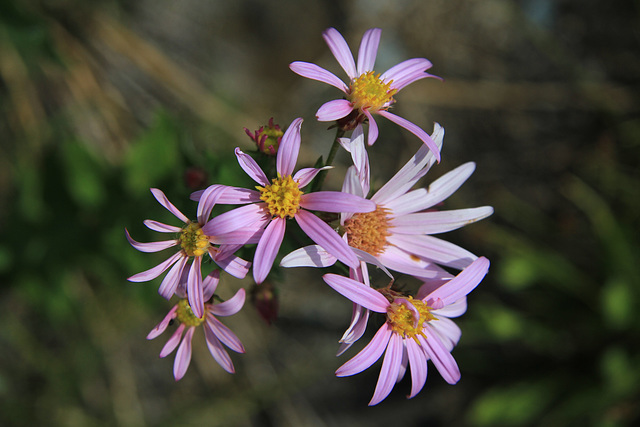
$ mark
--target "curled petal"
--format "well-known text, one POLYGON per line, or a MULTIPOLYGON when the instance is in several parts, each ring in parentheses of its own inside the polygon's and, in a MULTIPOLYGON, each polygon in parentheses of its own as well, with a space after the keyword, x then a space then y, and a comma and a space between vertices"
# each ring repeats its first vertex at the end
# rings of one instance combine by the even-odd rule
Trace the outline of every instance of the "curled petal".
POLYGON ((189 223, 191 221, 187 217, 170 202, 164 193, 160 190, 155 188, 150 188, 153 195, 160 204, 172 213, 178 218, 185 223, 189 223))
POLYGON ((363 212, 373 212, 376 208, 376 204, 371 201, 355 195, 347 193, 334 191, 320 191, 316 192, 303 194, 300 199, 300 204, 303 208, 314 211, 333 212, 339 213, 344 212, 356 213, 363 212))
POLYGON ((347 116, 354 109, 349 101, 342 99, 333 100, 326 103, 321 106, 316 113, 316 118, 320 121, 332 121, 340 119, 347 116))
POLYGON ((437 161, 440 162, 440 152, 437 145, 431 137, 422 129, 416 125, 405 119, 401 117, 384 110, 381 110, 377 113, 400 126, 406 129, 418 137, 433 153, 437 161))
POLYGON ((152 331, 150 331, 146 338, 148 340, 154 339, 165 331, 169 324, 176 316, 176 312, 178 308, 178 304, 172 307, 172 308, 159 324, 157 324, 152 331))
POLYGON ((194 257, 189 273, 187 281, 187 294, 188 302, 194 314, 197 318, 201 318, 204 314, 204 304, 203 291, 201 267, 202 257, 194 257))
POLYGON ((378 127, 376 122, 371 113, 367 110, 363 110, 364 115, 367 117, 369 125, 369 132, 367 142, 368 146, 372 146, 374 144, 378 137, 378 127))
POLYGON ((269 184, 269 180, 268 179, 260 167, 251 156, 247 155, 238 148, 236 148, 235 153, 239 163, 243 170, 256 182, 262 186, 265 186, 269 184))
POLYGON ((325 170, 332 169, 334 166, 327 166, 320 168, 305 168, 301 169, 294 175, 293 180, 298 183, 299 188, 303 188, 310 183, 313 179, 320 171, 325 170))
POLYGON ((186 327, 184 324, 180 324, 176 330, 165 344, 162 349, 159 356, 161 358, 163 358, 170 354, 178 345, 182 336, 183 332, 186 327))
POLYGON ((244 289, 239 289, 233 297, 226 301, 222 302, 218 304, 214 304, 210 307, 210 311, 214 314, 218 316, 227 316, 232 315, 236 313, 243 307, 245 300, 246 293, 244 289))
POLYGON ((157 221, 151 220, 145 220, 143 223, 150 229, 154 231, 166 233, 178 233, 182 231, 182 228, 165 224, 157 221))
POLYGON ((217 185, 212 185, 207 188, 202 195, 199 201, 197 211, 197 216, 199 225, 204 225, 208 220, 212 209, 221 195, 226 191, 227 186, 217 185))
POLYGON ((178 252, 160 264, 150 269, 132 276, 127 279, 132 282, 142 282, 151 280, 157 277, 165 271, 179 259, 183 256, 182 252, 178 252))
POLYGON ((220 271, 218 270, 214 270, 204 278, 202 282, 203 294, 203 300, 208 301, 213 295, 219 283, 220 271))
MULTIPOLYGON (((255 202, 260 202, 260 193, 254 190, 220 185, 220 186, 225 187, 225 191, 218 197, 217 204, 243 204, 255 202)), ((205 190, 200 190, 190 194, 190 200, 199 201, 205 190)))
POLYGON ((136 249, 142 252, 148 253, 157 252, 177 245, 179 241, 175 240, 171 240, 161 241, 156 242, 144 243, 138 242, 131 238, 129 231, 125 229, 127 239, 132 246, 136 249))

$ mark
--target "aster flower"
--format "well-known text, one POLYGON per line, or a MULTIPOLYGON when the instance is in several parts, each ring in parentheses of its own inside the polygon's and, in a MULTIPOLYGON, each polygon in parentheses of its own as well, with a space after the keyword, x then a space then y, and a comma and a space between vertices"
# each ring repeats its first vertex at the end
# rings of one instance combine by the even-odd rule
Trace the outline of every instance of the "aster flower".
POLYGON ((489 261, 481 256, 454 278, 432 291, 429 284, 421 289, 416 297, 405 296, 389 288, 373 289, 358 281, 334 274, 327 274, 323 277, 326 283, 335 290, 355 303, 375 312, 386 315, 386 320, 369 343, 356 355, 337 370, 336 375, 340 377, 354 375, 368 368, 385 354, 375 391, 369 405, 376 405, 387 397, 396 382, 402 379, 408 366, 411 372, 412 386, 408 398, 414 397, 425 385, 427 374, 427 360, 431 360, 445 381, 454 385, 460 378, 460 372, 456 362, 450 352, 462 336, 460 330, 449 318, 458 316, 466 312, 466 295, 476 287, 488 272, 489 261))
MULTIPOLYGON (((464 164, 434 181, 428 188, 411 189, 427 172, 435 162, 433 152, 423 145, 401 170, 370 198, 377 205, 374 211, 366 213, 341 213, 341 224, 344 231, 344 236, 359 258, 373 264, 427 280, 441 281, 450 279, 452 275, 439 266, 463 269, 478 257, 458 246, 431 235, 453 230, 492 215, 493 208, 488 206, 475 208, 441 211, 432 209, 456 191, 474 171, 476 165, 471 162, 464 164)), ((322 267, 332 265, 336 259, 317 245, 296 250, 282 259, 281 265, 287 267, 310 266, 322 267)), ((363 165, 359 171, 353 166, 347 171, 342 191, 363 197, 369 192, 368 159, 364 158, 358 162, 355 154, 354 163, 363 165)), ((363 152, 364 135, 356 129, 350 144, 351 154, 363 152)), ((436 123, 432 137, 439 148, 443 145, 444 129, 436 123)))
POLYGON ((232 361, 222 344, 234 351, 243 354, 245 350, 241 342, 233 332, 218 320, 215 316, 227 316, 237 313, 245 303, 245 292, 242 288, 231 298, 227 301, 215 304, 212 298, 219 282, 219 270, 215 270, 203 280, 203 298, 208 302, 204 304, 204 313, 200 316, 195 315, 193 310, 185 296, 185 286, 178 287, 177 294, 181 299, 169 312, 161 322, 148 334, 147 339, 151 340, 162 334, 173 321, 178 320, 180 324, 161 350, 160 357, 164 358, 178 348, 175 359, 173 372, 176 381, 181 379, 186 372, 190 363, 192 350, 192 339, 197 327, 203 325, 207 345, 212 356, 227 372, 234 373, 235 371, 232 361))
POLYGON ((254 180, 259 184, 255 190, 228 187, 222 196, 218 199, 218 203, 248 204, 217 216, 203 226, 203 232, 208 235, 224 235, 239 230, 245 230, 251 233, 262 233, 255 252, 253 267, 253 275, 256 283, 262 283, 270 271, 284 237, 287 219, 294 218, 302 230, 315 242, 336 258, 347 265, 354 267, 358 265, 358 260, 345 241, 327 224, 309 211, 338 212, 371 212, 375 207, 374 203, 361 197, 341 192, 323 191, 305 194, 301 191, 323 168, 308 168, 302 169, 292 176, 296 164, 301 141, 300 134, 302 118, 293 121, 283 136, 276 158, 277 177, 270 182, 262 170, 252 158, 237 148, 235 152, 241 167, 254 180))
POLYGON ((151 192, 158 202, 184 223, 182 227, 170 225, 151 220, 145 220, 144 224, 153 231, 174 234, 174 239, 148 243, 141 243, 133 240, 125 228, 127 238, 132 246, 141 252, 156 252, 173 247, 178 247, 178 251, 166 260, 155 267, 129 277, 128 280, 134 282, 143 282, 153 280, 171 267, 158 289, 159 294, 168 299, 176 292, 180 279, 190 260, 192 264, 188 268, 187 292, 190 305, 198 317, 202 317, 204 306, 201 266, 204 256, 208 254, 214 262, 230 274, 238 278, 244 278, 247 274, 250 263, 234 255, 240 243, 256 243, 258 236, 248 231, 235 231, 225 236, 204 233, 202 227, 209 218, 212 208, 225 189, 221 186, 211 186, 202 193, 197 212, 197 221, 193 222, 172 204, 161 190, 152 188, 151 192), (232 240, 234 244, 227 244, 232 240))
POLYGON ((378 114, 406 129, 415 135, 434 152, 438 162, 440 158, 437 146, 428 134, 418 126, 403 118, 391 113, 389 109, 395 101, 394 96, 409 84, 426 77, 437 77, 425 72, 433 65, 426 58, 413 58, 400 63, 381 74, 374 71, 374 66, 381 34, 381 30, 377 28, 366 30, 359 48, 357 66, 349 47, 342 35, 335 28, 330 28, 323 32, 323 37, 337 61, 349 77, 348 84, 329 71, 311 63, 297 61, 290 64, 290 69, 301 76, 326 83, 339 89, 345 93, 346 98, 330 101, 321 106, 316 115, 319 121, 329 121, 345 119, 353 124, 351 129, 366 119, 369 123, 368 145, 372 145, 378 137, 378 129, 373 115, 378 114))

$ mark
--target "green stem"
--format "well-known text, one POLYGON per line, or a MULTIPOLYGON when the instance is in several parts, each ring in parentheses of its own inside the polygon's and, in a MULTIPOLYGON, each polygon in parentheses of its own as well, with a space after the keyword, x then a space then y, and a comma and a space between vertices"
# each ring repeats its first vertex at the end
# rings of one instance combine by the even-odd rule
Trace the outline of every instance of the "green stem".
MULTIPOLYGON (((337 128, 336 136, 335 137, 326 161, 323 166, 328 166, 332 165, 334 159, 337 153, 339 145, 339 138, 344 137, 345 131, 339 128, 337 128)), ((312 192, 321 190, 328 170, 323 170, 318 174, 314 180, 312 187, 312 192)))

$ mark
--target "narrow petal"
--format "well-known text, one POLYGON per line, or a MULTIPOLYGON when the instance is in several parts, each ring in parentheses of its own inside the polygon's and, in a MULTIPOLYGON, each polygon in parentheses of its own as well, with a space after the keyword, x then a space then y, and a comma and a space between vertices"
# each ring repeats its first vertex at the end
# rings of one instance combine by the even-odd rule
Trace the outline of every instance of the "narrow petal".
POLYGON ((195 327, 190 327, 187 331, 177 351, 174 363, 174 377, 176 381, 180 380, 185 374, 187 370, 191 360, 192 350, 192 340, 195 329, 195 327))
POLYGON ((315 64, 305 62, 297 61, 290 64, 289 67, 292 71, 301 76, 307 78, 325 83, 335 87, 346 93, 348 90, 348 86, 340 79, 332 73, 323 68, 322 68, 315 64))
POLYGON ((317 192, 303 194, 300 199, 300 206, 306 209, 314 211, 331 212, 335 212, 339 213, 344 212, 356 213, 363 212, 373 212, 376 208, 376 204, 371 201, 355 195, 347 193, 334 191, 319 191, 317 192))
POLYGON ((427 190, 423 188, 419 188, 410 191, 384 203, 384 207, 392 212, 392 216, 397 217, 405 214, 412 213, 424 210, 421 206, 423 205, 423 200, 428 194, 427 190))
POLYGON ((188 302, 195 316, 201 318, 204 314, 204 306, 203 291, 201 265, 202 257, 198 256, 194 258, 189 272, 187 284, 187 292, 188 302))
POLYGON ((382 355, 384 353, 392 333, 390 326, 386 323, 381 326, 372 339, 361 351, 339 368, 336 372, 336 376, 340 377, 349 376, 359 373, 365 370, 375 363, 382 355))
POLYGON ((387 267, 392 270, 424 279, 435 280, 450 280, 453 276, 442 268, 433 263, 428 262, 421 259, 416 259, 416 257, 400 248, 393 246, 387 246, 382 254, 378 254, 378 259, 387 267))
POLYGON ((160 264, 150 269, 140 273, 133 275, 126 280, 133 282, 143 282, 151 280, 157 277, 165 271, 179 259, 183 256, 182 252, 178 252, 160 264))
POLYGON ((305 168, 301 169, 293 176, 293 180, 298 183, 299 188, 303 188, 311 182, 320 171, 324 170, 328 170, 333 168, 333 166, 328 166, 320 168, 305 168))
POLYGON ((319 245, 309 245, 311 246, 304 247, 294 251, 285 256, 281 261, 280 266, 288 268, 295 267, 327 267, 333 265, 338 259, 329 253, 319 245))
POLYGON ((292 122, 283 135, 277 154, 276 170, 283 177, 290 175, 292 175, 296 164, 299 152, 301 141, 300 131, 303 120, 302 118, 297 118, 292 122))
POLYGON ((178 218, 185 223, 191 222, 188 218, 170 202, 164 193, 160 190, 155 188, 150 188, 153 195, 160 204, 172 213, 178 218))
POLYGON ((148 340, 154 339, 165 331, 171 321, 171 320, 175 319, 178 305, 174 305, 172 308, 159 324, 157 324, 149 333, 146 338, 148 340))
POLYGON ((182 228, 165 224, 154 220, 145 220, 143 223, 150 229, 154 231, 166 233, 178 233, 182 231, 182 228))
POLYGON ((418 137, 433 153, 437 161, 440 162, 440 152, 437 145, 431 137, 422 129, 416 125, 405 119, 401 117, 384 110, 381 110, 377 113, 400 126, 406 129, 418 137))
POLYGON ((183 332, 186 327, 184 324, 180 324, 178 327, 163 347, 160 353, 159 358, 163 358, 170 354, 178 345, 182 336, 183 332))
POLYGON ((445 306, 453 303, 464 297, 474 289, 481 281, 487 273, 489 268, 490 262, 484 257, 480 257, 450 281, 429 294, 427 298, 431 300, 441 299, 445 306))
POLYGON ((219 283, 220 271, 216 269, 214 270, 204 278, 202 283, 203 293, 203 300, 207 301, 211 299, 215 292, 219 283))
POLYGON ((138 242, 131 238, 129 231, 125 229, 127 239, 132 246, 136 249, 142 252, 149 253, 157 252, 177 245, 179 241, 175 240, 171 240, 161 241, 156 242, 144 243, 138 242))
POLYGON ((394 89, 400 90, 409 84, 417 80, 427 77, 431 77, 432 76, 424 71, 432 67, 432 63, 424 58, 411 58, 413 59, 406 60, 394 66, 385 72, 379 78, 385 82, 393 81, 391 87, 394 89))
POLYGON ((493 208, 489 206, 473 208, 454 210, 428 212, 408 214, 392 219, 390 223, 393 233, 408 234, 434 234, 441 233, 453 230, 483 219, 489 216, 493 213, 493 208))
POLYGON ((464 297, 451 304, 436 310, 432 310, 432 313, 439 318, 450 317, 448 318, 460 316, 466 312, 467 308, 467 299, 468 298, 464 297))
MULTIPOLYGON (((241 188, 228 186, 224 186, 220 185, 221 187, 225 187, 225 191, 220 195, 217 201, 218 204, 243 204, 255 202, 260 202, 260 193, 257 191, 245 188, 241 188)), ((205 190, 201 190, 195 192, 190 195, 190 200, 199 201, 205 190)))
POLYGON ((233 364, 229 355, 222 345, 208 326, 204 326, 205 333, 205 337, 208 348, 212 356, 220 366, 228 372, 233 374, 235 371, 233 364))
POLYGON ((458 167, 444 175, 429 185, 428 190, 428 194, 417 204, 413 207, 417 210, 415 211, 428 209, 447 199, 450 196, 466 181, 475 169, 475 163, 469 162, 458 167))
POLYGON ((324 104, 317 110, 316 115, 317 120, 322 121, 332 121, 340 119, 350 114, 353 109, 352 105, 348 100, 342 99, 336 99, 328 102, 324 104))
POLYGON ((426 382, 428 369, 426 355, 419 345, 412 339, 407 339, 405 342, 407 350, 412 382, 411 392, 408 398, 412 398, 419 392, 420 392, 426 382))
POLYGON ((329 28, 323 32, 323 37, 335 58, 349 77, 351 79, 357 78, 355 62, 352 54, 347 43, 341 34, 334 28, 329 28))
POLYGON ((367 263, 375 266, 380 269, 388 276, 393 280, 394 278, 393 276, 386 267, 379 259, 372 255, 362 250, 356 248, 352 248, 358 259, 367 263))
POLYGON ((271 218, 266 217, 261 220, 256 222, 248 229, 237 229, 228 233, 211 236, 209 240, 213 244, 229 246, 242 246, 246 244, 254 244, 258 242, 263 232, 263 228, 266 226, 270 219, 271 218))
POLYGON ((461 337, 461 330, 455 323, 455 322, 445 317, 441 317, 434 321, 429 322, 427 326, 429 328, 439 337, 443 345, 450 353, 459 341, 461 337))
POLYGON ((188 258, 183 255, 176 263, 167 274, 162 281, 158 291, 159 294, 168 300, 173 296, 180 283, 180 280, 188 258))
POLYGON ((274 218, 266 228, 262 237, 256 248, 253 266, 253 274, 255 282, 259 284, 265 280, 271 269, 283 239, 286 226, 286 219, 278 218, 274 218))
POLYGON ((198 224, 203 225, 208 221, 212 209, 221 195, 226 191, 227 186, 217 185, 212 185, 207 188, 202 195, 199 201, 197 211, 198 224))
POLYGON ((295 217, 296 221, 301 228, 314 242, 322 247, 339 260, 350 267, 356 268, 359 263, 356 256, 342 237, 326 223, 313 214, 304 210, 300 210, 295 217))
POLYGON ((404 251, 417 256, 424 260, 460 270, 465 268, 471 264, 477 257, 477 256, 463 248, 447 241, 427 235, 392 234, 386 238, 388 243, 402 249, 404 251))
POLYGON ((260 185, 263 186, 269 185, 270 182, 260 167, 252 157, 248 155, 243 152, 238 148, 236 148, 235 151, 236 156, 241 167, 252 179, 260 185))
MULTIPOLYGON (((345 332, 340 340, 341 343, 345 343, 352 344, 362 337, 366 329, 369 316, 369 310, 366 309, 359 304, 353 303, 352 317, 349 328, 345 332)), ((337 355, 338 356, 344 352, 342 349, 337 355)))
POLYGON ((215 263, 226 272, 231 275, 242 280, 246 275, 252 263, 232 254, 226 254, 223 256, 216 256, 213 258, 215 263))
POLYGON ((450 384, 454 384, 458 382, 460 378, 460 372, 457 363, 451 354, 436 335, 428 328, 424 328, 423 331, 426 336, 426 339, 420 335, 418 338, 422 345, 423 350, 432 361, 444 380, 450 384))
POLYGON ((254 224, 270 216, 265 211, 265 203, 256 203, 243 206, 216 216, 202 227, 203 232, 208 236, 215 236, 225 234, 242 228, 246 229, 250 227, 253 231, 259 227, 253 227, 254 224))
POLYGON ((234 296, 226 301, 216 304, 210 305, 210 311, 214 314, 218 316, 229 316, 234 314, 238 312, 243 306, 245 302, 246 293, 244 289, 239 289, 234 296))
POLYGON ((372 406, 377 404, 386 398, 396 383, 402 360, 403 346, 402 338, 397 334, 392 334, 389 341, 383 361, 377 384, 372 398, 368 405, 372 406))
POLYGON ((244 353, 245 351, 244 347, 241 342, 238 338, 228 327, 223 324, 210 313, 208 313, 206 320, 207 325, 215 335, 220 341, 232 350, 239 353, 244 353))
POLYGON ((371 113, 367 110, 363 110, 364 115, 367 117, 369 125, 369 131, 368 135, 367 144, 368 146, 372 146, 374 144, 378 137, 378 127, 376 122, 374 118, 371 113))
POLYGON ((381 29, 377 28, 373 28, 366 31, 363 37, 360 45, 358 54, 357 71, 358 76, 371 70, 372 72, 375 62, 381 34, 381 29))
POLYGON ((385 313, 390 304, 388 300, 379 292, 374 289, 367 286, 362 283, 352 279, 332 273, 328 273, 323 276, 323 280, 331 287, 339 293, 353 302, 373 311, 381 313, 385 313))

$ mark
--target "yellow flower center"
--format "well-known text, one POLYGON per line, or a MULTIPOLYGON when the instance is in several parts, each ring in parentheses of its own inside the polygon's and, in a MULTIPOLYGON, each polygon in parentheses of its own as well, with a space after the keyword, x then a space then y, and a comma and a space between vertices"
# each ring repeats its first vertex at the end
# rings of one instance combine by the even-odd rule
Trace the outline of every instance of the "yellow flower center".
POLYGON ((300 198, 303 193, 299 188, 298 183, 294 181, 290 175, 282 178, 278 173, 278 178, 272 179, 272 184, 264 187, 256 186, 261 194, 260 199, 266 202, 269 211, 272 217, 289 218, 293 218, 300 208, 300 198))
POLYGON ((368 109, 371 113, 382 109, 386 109, 393 101, 393 96, 397 91, 397 89, 391 89, 392 80, 385 84, 380 78, 380 74, 374 74, 374 71, 369 71, 361 75, 352 82, 349 91, 348 99, 355 109, 363 110, 368 109))
POLYGON ((188 303, 187 299, 181 299, 178 303, 178 307, 176 311, 176 316, 179 321, 187 326, 198 326, 202 324, 205 318, 206 314, 205 314, 200 318, 196 317, 188 303))
POLYGON ((201 256, 205 254, 210 245, 209 238, 203 233, 199 224, 193 222, 184 227, 180 235, 179 240, 182 248, 188 256, 201 256))
POLYGON ((285 133, 279 128, 266 127, 261 130, 258 134, 258 140, 261 141, 263 136, 267 136, 258 147, 266 154, 274 154, 277 152, 281 138, 285 133))
POLYGON ((422 331, 425 323, 436 319, 431 313, 430 308, 425 303, 420 300, 415 300, 410 296, 402 298, 397 299, 392 302, 387 310, 387 321, 391 326, 393 331, 399 334, 404 338, 412 338, 419 344, 417 337, 420 335, 426 338, 422 331), (407 305, 410 305, 415 308, 415 311, 410 309, 407 305), (401 299, 402 302, 397 302, 401 299))
POLYGON ((380 254, 388 244, 386 238, 389 234, 388 229, 387 209, 378 205, 375 211, 367 213, 358 213, 353 215, 349 220, 345 221, 344 229, 347 234, 348 242, 350 246, 364 251, 375 256, 380 254))

